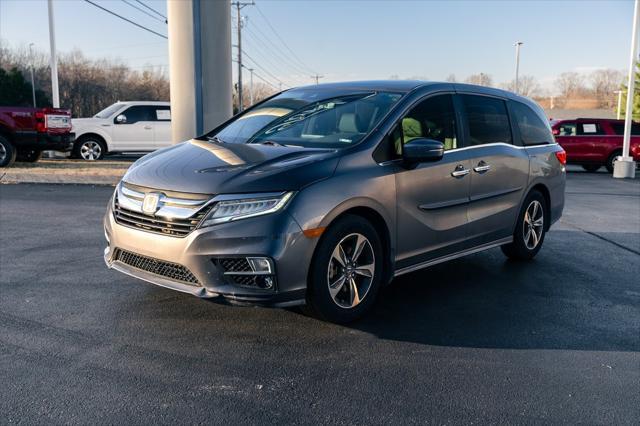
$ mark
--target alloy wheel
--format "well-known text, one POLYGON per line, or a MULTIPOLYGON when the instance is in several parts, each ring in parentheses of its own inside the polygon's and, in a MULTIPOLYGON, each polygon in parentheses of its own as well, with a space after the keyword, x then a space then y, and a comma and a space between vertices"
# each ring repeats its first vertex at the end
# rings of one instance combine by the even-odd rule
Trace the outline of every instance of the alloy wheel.
POLYGON ((331 297, 336 304, 342 308, 353 308, 360 304, 368 294, 375 274, 375 257, 372 245, 364 235, 357 233, 352 233, 343 238, 336 246, 329 261, 327 276, 327 283, 331 297))
POLYGON ((7 153, 7 151, 5 147, 1 142, 0 144, 0 162, 2 162, 6 159, 7 153))
POLYGON ((533 200, 526 209, 523 224, 523 236, 526 247, 530 250, 532 250, 536 248, 541 240, 544 226, 544 214, 542 204, 537 200, 533 200))
POLYGON ((88 161, 92 161, 96 160, 100 158, 102 152, 102 148, 98 142, 89 140, 90 141, 83 142, 80 149, 80 154, 83 159, 88 161))

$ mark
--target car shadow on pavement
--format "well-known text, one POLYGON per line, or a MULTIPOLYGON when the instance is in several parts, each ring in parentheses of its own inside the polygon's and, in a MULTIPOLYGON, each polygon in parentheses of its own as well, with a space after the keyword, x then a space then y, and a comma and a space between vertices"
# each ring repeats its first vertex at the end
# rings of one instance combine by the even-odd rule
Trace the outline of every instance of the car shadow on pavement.
MULTIPOLYGON (((508 261, 498 249, 472 255, 397 278, 391 285, 382 289, 373 313, 351 326, 356 329, 376 335, 380 338, 443 346, 524 349, 559 349, 640 351, 640 340, 637 335, 640 318, 640 294, 631 275, 611 270, 614 264, 604 268, 594 256, 601 256, 603 248, 592 238, 575 232, 559 231, 547 235, 545 246, 534 261, 526 262, 508 261)), ((637 255, 622 252, 620 257, 629 256, 637 262, 637 255)))

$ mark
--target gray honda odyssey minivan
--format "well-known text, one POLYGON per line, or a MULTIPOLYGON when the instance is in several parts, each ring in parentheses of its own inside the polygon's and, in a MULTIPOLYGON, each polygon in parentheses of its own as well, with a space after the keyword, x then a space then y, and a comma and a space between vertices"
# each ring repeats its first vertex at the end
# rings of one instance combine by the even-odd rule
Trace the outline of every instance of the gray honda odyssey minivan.
POLYGON ((104 256, 108 267, 154 284, 206 298, 237 303, 285 307, 299 305, 320 318, 335 322, 349 322, 370 310, 381 287, 400 275, 481 250, 500 247, 508 258, 531 260, 542 247, 546 231, 563 214, 566 153, 555 143, 544 113, 536 103, 506 91, 461 84, 408 81, 376 81, 318 85, 288 90, 259 103, 202 136, 142 157, 131 167, 116 188, 103 223, 108 244, 104 256))

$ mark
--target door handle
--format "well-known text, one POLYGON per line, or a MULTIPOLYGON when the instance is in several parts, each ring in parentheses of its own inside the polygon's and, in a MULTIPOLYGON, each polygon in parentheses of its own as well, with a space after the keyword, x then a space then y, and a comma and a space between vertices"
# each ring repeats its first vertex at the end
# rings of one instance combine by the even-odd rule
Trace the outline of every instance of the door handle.
POLYGON ((470 173, 470 171, 469 169, 465 169, 463 165, 457 165, 455 169, 451 174, 451 176, 456 178, 463 177, 470 173))
POLYGON ((491 166, 483 161, 480 161, 477 166, 473 169, 476 173, 480 173, 481 174, 486 172, 490 170, 491 168, 491 166))
POLYGON ((146 125, 145 124, 144 129, 151 130, 152 128, 152 126, 146 125))

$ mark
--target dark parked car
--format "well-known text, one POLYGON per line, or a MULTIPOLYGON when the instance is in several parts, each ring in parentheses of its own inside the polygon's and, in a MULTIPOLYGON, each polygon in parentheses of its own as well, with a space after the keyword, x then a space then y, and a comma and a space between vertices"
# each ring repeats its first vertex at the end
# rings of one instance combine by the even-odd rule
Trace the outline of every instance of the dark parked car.
POLYGON ((281 306, 306 305, 308 312, 334 322, 352 321, 370 309, 380 288, 397 276, 481 250, 500 247, 510 259, 532 259, 541 248, 547 230, 561 215, 564 203, 565 153, 555 141, 541 108, 531 100, 500 90, 460 84, 399 81, 318 85, 286 91, 256 105, 203 136, 147 155, 134 163, 117 187, 103 221, 108 245, 103 256, 109 267, 155 284, 202 297, 241 303, 281 306))
POLYGON ((0 167, 10 166, 15 160, 29 162, 34 162, 40 159, 42 151, 46 150, 67 151, 71 150, 75 135, 71 131, 71 115, 69 110, 46 108, 12 107, 0 107, 0 167))
MULTIPOLYGON (((595 172, 603 166, 612 174, 616 157, 622 155, 624 120, 579 118, 574 120, 552 120, 552 128, 556 141, 567 151, 567 163, 581 165, 587 172, 595 172)), ((640 123, 633 122, 632 126, 630 152, 635 161, 640 161, 640 123)))

